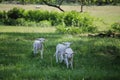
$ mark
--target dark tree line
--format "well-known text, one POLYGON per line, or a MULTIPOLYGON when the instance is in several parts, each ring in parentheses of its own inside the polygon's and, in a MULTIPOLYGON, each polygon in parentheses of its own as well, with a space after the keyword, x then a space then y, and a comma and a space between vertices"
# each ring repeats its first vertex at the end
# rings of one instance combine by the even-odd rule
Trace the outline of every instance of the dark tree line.
POLYGON ((44 1, 49 2, 47 3, 57 4, 61 2, 62 1, 64 3, 80 3, 81 5, 81 2, 84 2, 84 5, 115 5, 120 4, 120 0, 0 0, 0 2, 6 2, 6 1, 11 3, 14 2, 22 4, 44 4, 44 1))
POLYGON ((49 6, 55 7, 62 11, 63 13, 64 11, 61 7, 61 5, 64 3, 68 3, 66 4, 72 3, 79 4, 81 7, 81 11, 79 12, 83 12, 83 6, 86 5, 99 5, 97 6, 106 5, 115 5, 120 4, 120 0, 0 0, 0 2, 4 2, 13 3, 13 2, 19 4, 24 4, 22 5, 29 4, 45 4, 49 6))

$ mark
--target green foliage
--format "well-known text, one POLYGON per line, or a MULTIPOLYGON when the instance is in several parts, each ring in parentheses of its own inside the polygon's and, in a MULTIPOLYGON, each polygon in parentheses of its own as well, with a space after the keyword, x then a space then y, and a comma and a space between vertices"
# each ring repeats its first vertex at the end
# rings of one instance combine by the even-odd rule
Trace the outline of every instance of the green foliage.
POLYGON ((57 28, 57 32, 59 33, 63 33, 74 34, 82 33, 82 30, 78 27, 72 27, 74 26, 70 27, 60 26, 55 27, 57 28))
POLYGON ((63 24, 63 20, 64 14, 62 13, 57 12, 53 11, 51 12, 50 12, 49 16, 49 20, 50 20, 53 26, 54 26, 58 25, 63 24))
POLYGON ((3 19, 4 17, 4 15, 2 11, 0 11, 0 19, 3 19))
POLYGON ((120 32, 120 23, 118 22, 114 23, 111 25, 113 31, 116 32, 120 32))
POLYGON ((38 22, 44 20, 49 20, 49 12, 47 11, 37 10, 33 11, 35 10, 28 10, 30 11, 26 12, 25 16, 26 15, 25 19, 26 17, 26 20, 34 21, 38 22))
POLYGON ((91 17, 88 13, 81 13, 74 11, 70 11, 72 12, 68 12, 64 13, 64 22, 63 20, 64 24, 63 26, 65 27, 58 26, 57 29, 57 31, 61 33, 69 33, 73 34, 77 33, 78 35, 78 33, 89 32, 94 32, 98 29, 93 25, 94 19, 95 18, 91 17))
POLYGON ((23 26, 24 26, 25 22, 26 22, 24 18, 20 18, 16 19, 16 25, 23 26))
POLYGON ((94 19, 87 13, 81 13, 74 11, 70 11, 72 12, 66 12, 65 14, 64 21, 66 25, 66 26, 70 26, 73 25, 71 26, 83 27, 87 27, 91 25, 93 25, 93 23, 94 19))
POLYGON ((41 20, 38 24, 37 22, 37 26, 47 27, 51 27, 52 26, 50 21, 44 20, 42 22, 41 20))
POLYGON ((0 26, 2 23, 3 25, 7 17, 7 13, 4 11, 0 11, 0 26))
POLYGON ((7 13, 6 11, 7 16, 6 18, 2 18, 5 14, 1 12, 0 11, 1 22, 2 20, 5 25, 27 26, 40 26, 42 27, 47 26, 45 27, 50 26, 57 26, 59 25, 65 26, 64 28, 66 29, 62 29, 63 27, 60 28, 60 26, 59 27, 57 31, 64 33, 73 33, 71 34, 76 33, 87 32, 91 32, 95 31, 95 28, 93 24, 94 20, 93 16, 92 18, 88 13, 81 13, 74 11, 61 13, 53 11, 49 12, 50 11, 36 10, 31 10, 25 11, 24 9, 14 8, 13 9, 8 11, 7 13), (66 32, 63 32, 64 31, 66 32))
POLYGON ((16 25, 16 23, 17 23, 15 19, 14 19, 8 18, 10 19, 5 19, 4 22, 4 24, 9 25, 16 25))
POLYGON ((7 14, 8 18, 15 19, 19 18, 23 18, 24 16, 24 9, 16 8, 17 7, 13 8, 13 9, 8 11, 7 14))

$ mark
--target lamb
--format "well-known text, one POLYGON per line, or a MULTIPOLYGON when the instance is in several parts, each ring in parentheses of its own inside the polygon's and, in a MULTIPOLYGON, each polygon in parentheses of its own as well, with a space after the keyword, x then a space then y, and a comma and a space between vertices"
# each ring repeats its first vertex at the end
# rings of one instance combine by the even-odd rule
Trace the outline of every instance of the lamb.
POLYGON ((39 38, 35 40, 33 44, 33 51, 34 57, 40 50, 41 54, 41 59, 43 59, 43 52, 44 48, 43 43, 45 40, 44 38, 39 38))
POLYGON ((56 51, 55 54, 56 58, 56 62, 57 64, 59 59, 60 63, 64 60, 63 55, 65 51, 65 49, 69 48, 71 44, 70 42, 63 42, 62 44, 58 44, 56 47, 56 51))
POLYGON ((64 56, 64 61, 68 69, 69 68, 69 64, 70 66, 73 70, 73 55, 74 53, 72 49, 71 48, 67 48, 65 51, 64 56))

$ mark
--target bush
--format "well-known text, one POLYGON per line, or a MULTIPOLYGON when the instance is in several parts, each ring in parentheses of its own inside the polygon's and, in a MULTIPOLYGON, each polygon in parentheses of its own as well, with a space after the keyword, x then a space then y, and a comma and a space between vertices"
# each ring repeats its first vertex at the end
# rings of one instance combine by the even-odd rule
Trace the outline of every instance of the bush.
POLYGON ((7 13, 4 11, 0 11, 0 23, 1 25, 4 24, 5 19, 7 18, 7 13))
POLYGON ((46 27, 51 27, 51 22, 46 20, 42 21, 41 20, 38 24, 37 22, 37 26, 46 27))
POLYGON ((15 19, 20 18, 24 18, 24 9, 20 9, 15 7, 16 8, 12 8, 14 9, 8 11, 7 14, 8 18, 15 19))
POLYGON ((113 31, 116 32, 120 32, 120 23, 118 22, 114 23, 111 25, 113 31))
POLYGON ((26 21, 25 20, 24 18, 20 18, 16 19, 16 25, 20 26, 24 26, 26 21))
POLYGON ((72 26, 70 25, 75 26, 79 26, 78 21, 79 23, 78 16, 79 14, 77 12, 73 11, 71 12, 69 12, 65 13, 64 22, 66 26, 72 26))
POLYGON ((24 25, 25 26, 32 27, 36 27, 37 25, 35 21, 26 21, 24 25))
POLYGON ((10 19, 5 19, 4 24, 8 25, 17 26, 24 26, 26 22, 24 18, 13 19, 9 18, 10 19))
POLYGON ((66 26, 72 26, 83 27, 87 27, 93 25, 93 23, 94 19, 87 13, 81 13, 74 11, 69 12, 65 13, 64 22, 66 26))
POLYGON ((8 11, 6 14, 6 16, 4 16, 4 13, 0 12, 0 17, 2 20, 0 20, 2 23, 2 21, 5 23, 3 24, 9 25, 13 25, 28 26, 36 26, 47 27, 53 25, 51 26, 56 26, 60 25, 65 26, 60 28, 60 26, 56 28, 59 29, 56 31, 64 33, 70 33, 75 34, 73 33, 89 32, 94 32, 96 29, 93 24, 94 20, 93 16, 92 18, 88 13, 81 13, 74 11, 61 13, 53 11, 52 12, 40 10, 33 10, 25 11, 24 9, 14 8, 13 9, 8 11), (3 18, 4 17, 6 18, 3 18))
POLYGON ((4 22, 5 25, 16 25, 16 20, 14 19, 8 18, 10 19, 5 19, 4 22))
POLYGON ((59 13, 54 11, 52 12, 50 12, 49 19, 51 22, 53 26, 60 25, 64 23, 63 20, 64 14, 63 13, 59 13))
POLYGON ((74 26, 70 27, 60 26, 55 27, 58 29, 56 30, 58 33, 62 33, 75 34, 81 33, 83 31, 78 27, 72 27, 74 26))
POLYGON ((42 11, 38 10, 32 11, 34 10, 30 10, 24 14, 27 16, 25 17, 26 19, 27 20, 39 22, 45 20, 49 20, 49 12, 47 11, 42 11))

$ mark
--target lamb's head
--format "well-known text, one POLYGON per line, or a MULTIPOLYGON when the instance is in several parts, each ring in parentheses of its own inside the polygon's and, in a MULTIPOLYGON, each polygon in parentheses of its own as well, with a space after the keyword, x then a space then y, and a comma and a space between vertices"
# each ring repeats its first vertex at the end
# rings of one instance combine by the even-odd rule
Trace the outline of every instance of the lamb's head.
POLYGON ((71 43, 72 42, 63 42, 63 43, 67 48, 70 47, 71 43))
POLYGON ((36 40, 38 40, 42 43, 46 40, 43 38, 39 38, 36 40))
POLYGON ((71 48, 67 48, 65 51, 65 57, 69 59, 70 61, 72 58, 74 53, 72 49, 71 48))

